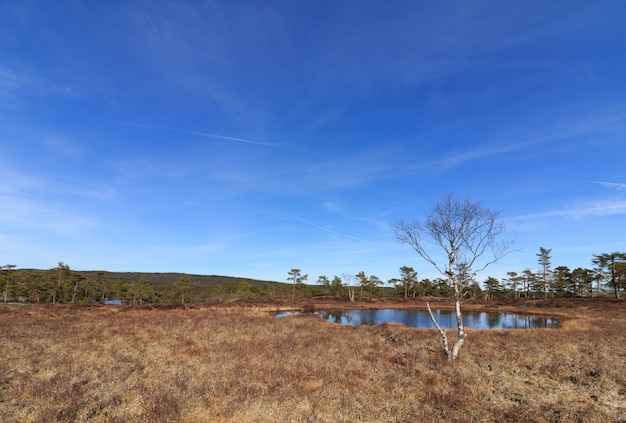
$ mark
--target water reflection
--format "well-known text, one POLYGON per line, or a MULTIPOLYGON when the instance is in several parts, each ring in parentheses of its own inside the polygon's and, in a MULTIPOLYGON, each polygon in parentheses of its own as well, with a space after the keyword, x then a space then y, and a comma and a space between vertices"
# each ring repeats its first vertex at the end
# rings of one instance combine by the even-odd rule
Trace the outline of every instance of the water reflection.
MULTIPOLYGON (((377 310, 326 310, 314 312, 329 322, 347 325, 376 325, 384 323, 400 323, 409 327, 422 328, 436 328, 426 310, 406 309, 379 309, 377 310)), ((462 316, 465 327, 479 329, 520 329, 554 327, 558 326, 558 319, 546 317, 512 314, 514 313, 474 312, 465 311, 462 316)), ((433 310, 433 313, 441 327, 445 329, 456 327, 456 317, 453 310, 433 310)), ((293 314, 293 313, 280 313, 277 317, 293 314)))

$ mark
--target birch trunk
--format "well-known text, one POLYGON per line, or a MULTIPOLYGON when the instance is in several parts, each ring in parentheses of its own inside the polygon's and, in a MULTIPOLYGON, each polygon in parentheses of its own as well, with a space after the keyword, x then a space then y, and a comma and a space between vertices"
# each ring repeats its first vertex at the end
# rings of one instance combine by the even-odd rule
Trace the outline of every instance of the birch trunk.
POLYGON ((464 331, 464 326, 462 317, 462 313, 460 303, 460 298, 455 298, 455 310, 457 321, 457 329, 458 337, 456 341, 453 346, 451 356, 451 360, 456 360, 458 357, 458 353, 464 342, 466 335, 464 331))
POLYGON ((444 352, 448 360, 452 360, 450 353, 446 330, 445 332, 439 325, 436 319, 433 314, 430 306, 428 302, 426 303, 430 318, 437 329, 440 333, 442 337, 442 341, 444 352))

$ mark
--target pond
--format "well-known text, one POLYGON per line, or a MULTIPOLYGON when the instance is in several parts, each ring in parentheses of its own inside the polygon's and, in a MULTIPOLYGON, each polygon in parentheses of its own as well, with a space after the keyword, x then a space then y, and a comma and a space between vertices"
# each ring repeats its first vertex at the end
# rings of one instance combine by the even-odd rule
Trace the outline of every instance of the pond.
MULTIPOLYGON (((375 310, 323 310, 314 312, 329 322, 347 325, 376 325, 384 323, 397 323, 416 328, 436 328, 426 310, 408 309, 379 309, 375 310)), ((551 328, 557 327, 559 323, 558 319, 553 318, 509 313, 487 312, 477 312, 463 311, 463 321, 466 328, 483 329, 508 329, 551 328)), ((439 324, 443 329, 456 328, 456 318, 454 310, 433 310, 433 313, 439 324)), ((276 317, 298 314, 300 312, 287 312, 277 314, 276 317)))

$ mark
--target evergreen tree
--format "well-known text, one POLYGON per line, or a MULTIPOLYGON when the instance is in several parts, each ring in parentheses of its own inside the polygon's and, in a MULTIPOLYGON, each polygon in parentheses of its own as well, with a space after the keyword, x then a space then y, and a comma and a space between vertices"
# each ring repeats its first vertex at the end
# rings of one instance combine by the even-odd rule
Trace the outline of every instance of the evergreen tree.
POLYGON ((592 285, 594 278, 594 274, 590 269, 582 268, 578 267, 571 272, 572 292, 578 295, 583 295, 592 292, 592 285))
POLYGON ((319 276, 318 279, 318 284, 322 286, 323 293, 326 293, 330 291, 330 281, 327 276, 323 275, 325 276, 319 276))
POLYGON ((524 294, 524 298, 528 298, 531 291, 535 289, 536 285, 536 281, 537 279, 535 274, 530 269, 526 269, 522 271, 521 279, 522 287, 524 294))
POLYGON ((402 281, 400 279, 396 278, 390 278, 387 283, 393 287, 393 297, 395 298, 397 296, 398 290, 402 285, 402 281))
POLYGON ((295 298, 296 291, 296 287, 300 287, 304 281, 308 279, 308 275, 302 275, 300 269, 294 268, 295 269, 291 269, 288 273, 289 277, 287 279, 288 281, 292 281, 292 298, 295 298))
MULTIPOLYGON (((404 289, 404 297, 408 298, 410 289, 415 288, 418 281, 418 274, 412 267, 404 266, 400 268, 400 278, 402 282, 404 289)), ((413 289, 414 294, 415 290, 413 289)))
POLYGON ((335 275, 332 280, 330 284, 329 290, 331 295, 335 297, 339 297, 341 294, 343 288, 343 284, 341 279, 340 277, 335 275))
POLYGON ((506 281, 508 286, 507 286, 513 293, 513 298, 518 298, 518 285, 521 281, 521 277, 519 276, 518 276, 517 272, 507 272, 508 277, 506 281))
POLYGON ((431 279, 425 278, 427 279, 422 279, 419 283, 419 291, 421 296, 423 297, 432 295, 433 287, 433 283, 429 280, 431 279))
POLYGON ((563 296, 568 290, 571 294, 576 291, 572 287, 572 277, 570 269, 566 266, 558 266, 553 270, 552 275, 552 289, 556 292, 557 296, 563 296))
POLYGON ((551 262, 550 264, 551 257, 550 255, 551 249, 546 249, 540 246, 540 250, 538 254, 536 254, 538 258, 538 262, 540 266, 540 275, 541 279, 544 298, 547 298, 548 294, 549 279, 551 262))
POLYGON ((488 299, 493 299, 500 298, 502 293, 501 285, 499 280, 493 277, 488 277, 483 283, 485 287, 485 299, 490 300, 488 299))
POLYGON ((466 289, 467 293, 467 298, 472 299, 482 298, 483 294, 483 290, 481 288, 479 283, 475 281, 472 281, 466 289))
POLYGON ((608 274, 610 279, 608 283, 614 290, 614 294, 616 298, 620 298, 620 282, 623 282, 626 277, 626 253, 615 252, 613 253, 605 253, 592 256, 594 257, 592 261, 598 268, 601 274, 608 274))

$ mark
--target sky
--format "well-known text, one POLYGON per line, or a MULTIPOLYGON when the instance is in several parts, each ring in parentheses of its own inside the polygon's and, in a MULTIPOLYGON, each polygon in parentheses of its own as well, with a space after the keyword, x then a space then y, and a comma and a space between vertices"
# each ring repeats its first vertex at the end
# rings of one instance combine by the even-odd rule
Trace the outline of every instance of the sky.
POLYGON ((114 0, 102 2, 24 0, 0 3, 0 264, 14 264, 19 268, 53 268, 61 261, 75 270, 174 272, 242 277, 286 282, 289 270, 297 267, 314 283, 320 276, 353 275, 361 271, 386 281, 399 276, 399 267, 412 266, 421 278, 441 276, 411 248, 396 241, 393 225, 401 219, 422 221, 434 203, 447 194, 480 202, 483 207, 498 211, 507 228, 504 238, 515 240, 512 252, 477 276, 504 278, 509 271, 536 270, 539 247, 551 249, 552 266, 592 267, 592 255, 626 250, 626 2, 620 1, 336 1, 248 0, 210 1, 114 0))

